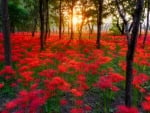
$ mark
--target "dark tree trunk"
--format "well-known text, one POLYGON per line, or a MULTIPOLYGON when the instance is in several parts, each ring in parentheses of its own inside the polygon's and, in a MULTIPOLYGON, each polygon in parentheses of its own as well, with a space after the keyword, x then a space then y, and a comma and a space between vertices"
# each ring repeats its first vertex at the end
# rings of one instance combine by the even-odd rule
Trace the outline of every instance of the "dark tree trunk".
POLYGON ((140 29, 139 32, 139 37, 141 37, 142 33, 142 23, 140 23, 139 28, 140 29))
POLYGON ((34 18, 34 24, 32 33, 32 37, 34 37, 35 36, 35 32, 37 27, 37 18, 34 18))
POLYGON ((146 41, 149 28, 149 18, 150 6, 150 0, 147 0, 147 7, 148 5, 147 10, 147 23, 146 27, 145 32, 143 43, 143 49, 145 46, 146 41))
POLYGON ((63 31, 62 29, 63 36, 65 33, 65 24, 62 16, 62 25, 63 31))
POLYGON ((84 22, 85 19, 83 17, 79 30, 79 39, 80 41, 82 37, 82 33, 84 22))
POLYGON ((122 23, 122 29, 120 26, 119 20, 117 18, 117 24, 116 25, 121 34, 124 35, 124 23, 122 23))
POLYGON ((43 11, 44 13, 43 9, 44 3, 43 5, 43 0, 39 0, 39 7, 40 21, 40 49, 43 50, 44 48, 44 16, 43 11))
POLYGON ((91 36, 91 35, 93 32, 93 25, 89 26, 91 25, 88 23, 89 33, 89 40, 91 36))
POLYGON ((62 35, 62 10, 61 12, 62 5, 62 1, 60 0, 59 3, 60 1, 59 6, 59 39, 61 39, 62 35))
POLYGON ((102 15, 103 11, 102 12, 103 7, 102 9, 103 4, 103 0, 98 0, 98 11, 97 24, 97 35, 96 46, 98 50, 100 48, 100 44, 101 32, 102 19, 102 15))
POLYGON ((128 49, 126 59, 126 64, 127 62, 126 69, 126 82, 125 97, 125 102, 126 106, 131 107, 132 103, 132 87, 133 71, 133 63, 135 50, 137 41, 138 34, 140 22, 141 17, 142 13, 143 5, 144 0, 137 0, 136 7, 133 20, 133 27, 131 37, 130 43, 128 45, 128 49))
POLYGON ((8 12, 8 0, 1 0, 2 15, 2 27, 3 31, 4 43, 4 53, 5 61, 5 65, 11 65, 12 64, 11 53, 11 48, 10 33, 10 26, 8 12))
POLYGON ((124 31, 125 31, 124 26, 125 26, 123 22, 122 25, 121 34, 124 35, 125 34, 124 31))
POLYGON ((46 11, 45 19, 46 23, 45 24, 45 34, 44 39, 44 43, 45 45, 47 40, 49 28, 49 8, 48 3, 49 5, 49 0, 46 0, 45 3, 44 7, 45 5, 45 13, 46 11))
POLYGON ((70 39, 73 39, 74 32, 73 29, 73 2, 72 0, 71 12, 71 32, 70 39))
POLYGON ((129 32, 131 32, 133 26, 133 22, 132 22, 129 28, 129 32))

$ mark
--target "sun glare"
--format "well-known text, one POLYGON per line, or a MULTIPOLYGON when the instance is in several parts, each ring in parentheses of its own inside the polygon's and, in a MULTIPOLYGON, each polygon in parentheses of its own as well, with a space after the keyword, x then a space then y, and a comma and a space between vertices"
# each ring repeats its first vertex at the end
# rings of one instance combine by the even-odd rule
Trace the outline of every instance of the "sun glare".
POLYGON ((74 25, 81 24, 82 20, 82 16, 80 16, 74 15, 73 18, 73 23, 74 25))

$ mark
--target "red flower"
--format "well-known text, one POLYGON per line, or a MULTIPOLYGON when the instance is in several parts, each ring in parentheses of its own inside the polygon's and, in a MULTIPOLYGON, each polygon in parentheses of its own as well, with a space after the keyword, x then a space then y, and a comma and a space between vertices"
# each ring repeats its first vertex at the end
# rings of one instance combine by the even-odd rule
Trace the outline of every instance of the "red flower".
POLYGON ((58 70, 63 73, 66 72, 68 71, 66 70, 68 70, 66 66, 62 64, 63 65, 59 65, 58 68, 58 70))
POLYGON ((113 86, 112 81, 113 80, 109 79, 109 76, 104 76, 100 77, 100 79, 97 85, 99 86, 97 87, 100 87, 102 89, 111 88, 113 86))
POLYGON ((22 72, 21 75, 27 82, 29 82, 33 80, 32 74, 34 73, 30 71, 25 71, 27 72, 22 72))
POLYGON ((84 100, 76 100, 75 103, 76 105, 81 106, 82 106, 84 102, 82 101, 84 100))
POLYGON ((68 101, 65 99, 61 99, 60 101, 60 105, 62 105, 63 106, 68 104, 68 101))
POLYGON ((142 106, 145 111, 150 111, 150 101, 144 101, 143 103, 142 101, 142 106))
POLYGON ((130 108, 125 106, 126 105, 119 105, 117 108, 117 112, 115 113, 139 113, 137 108, 133 107, 130 108))
POLYGON ((86 105, 85 108, 86 111, 91 111, 92 109, 92 107, 88 105, 86 105))
POLYGON ((16 99, 15 99, 11 101, 6 104, 6 109, 10 110, 15 108, 15 106, 16 108, 18 104, 18 100, 16 99))
POLYGON ((111 80, 112 78, 112 82, 119 82, 125 80, 125 77, 117 73, 113 73, 111 74, 110 75, 111 80))
POLYGON ((0 83, 0 89, 4 87, 4 83, 0 83))
POLYGON ((39 75, 44 77, 51 78, 55 75, 56 71, 52 69, 48 69, 46 70, 45 70, 39 73, 39 75))
POLYGON ((84 113, 84 110, 80 108, 74 108, 70 110, 70 113, 84 113))
POLYGON ((87 81, 86 80, 86 79, 85 75, 78 75, 77 77, 78 81, 83 82, 87 81))
POLYGON ((133 85, 137 86, 135 85, 140 85, 148 81, 149 79, 149 77, 145 74, 139 74, 138 76, 134 76, 133 83, 133 85))
POLYGON ((75 96, 79 97, 83 95, 83 92, 79 91, 76 89, 71 89, 71 93, 75 96))
POLYGON ((0 75, 7 74, 11 74, 9 75, 15 74, 15 72, 12 68, 11 66, 5 66, 3 70, 0 71, 0 75))
POLYGON ((145 111, 150 111, 150 95, 149 95, 145 97, 145 101, 143 103, 142 101, 142 106, 145 111))

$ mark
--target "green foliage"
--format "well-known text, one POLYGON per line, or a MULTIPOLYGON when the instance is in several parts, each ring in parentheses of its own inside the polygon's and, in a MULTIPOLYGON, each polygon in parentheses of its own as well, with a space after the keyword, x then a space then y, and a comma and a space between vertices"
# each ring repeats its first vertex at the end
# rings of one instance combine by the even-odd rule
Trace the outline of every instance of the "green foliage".
POLYGON ((25 10, 22 6, 18 5, 13 2, 9 2, 8 6, 9 10, 10 23, 11 27, 17 27, 15 28, 20 29, 26 26, 28 21, 29 15, 27 11, 28 10, 25 10))
POLYGON ((116 22, 117 21, 113 19, 112 25, 110 29, 109 30, 112 35, 121 35, 121 33, 118 28, 116 22))

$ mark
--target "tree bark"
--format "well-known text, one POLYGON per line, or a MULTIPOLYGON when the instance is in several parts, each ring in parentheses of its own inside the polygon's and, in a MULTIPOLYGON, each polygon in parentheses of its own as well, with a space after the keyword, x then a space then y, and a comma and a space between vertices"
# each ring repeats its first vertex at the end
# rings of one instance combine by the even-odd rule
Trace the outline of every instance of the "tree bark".
POLYGON ((34 24, 32 33, 32 37, 36 36, 35 35, 35 33, 37 26, 37 20, 38 19, 34 18, 34 24))
POLYGON ((73 2, 72 0, 71 12, 71 32, 70 39, 73 39, 74 32, 73 29, 73 2))
POLYGON ((39 7, 40 21, 40 49, 43 50, 44 48, 44 20, 43 7, 43 0, 39 0, 39 7))
POLYGON ((49 7, 48 3, 49 5, 49 0, 46 0, 45 3, 45 11, 46 9, 45 13, 46 11, 45 19, 46 23, 45 24, 45 34, 44 39, 44 43, 45 45, 47 40, 49 28, 49 7))
POLYGON ((61 12, 62 5, 62 1, 60 0, 59 3, 60 1, 59 6, 59 39, 61 39, 62 35, 62 10, 61 12))
POLYGON ((145 46, 146 41, 149 28, 149 18, 150 6, 150 0, 147 0, 148 3, 146 4, 148 5, 147 10, 147 23, 144 37, 143 44, 143 49, 145 46))
POLYGON ((102 19, 103 7, 102 9, 103 5, 103 0, 98 0, 98 11, 97 24, 97 35, 96 46, 98 50, 100 48, 100 44, 101 32, 102 19))
POLYGON ((137 0, 136 7, 134 14, 133 23, 133 27, 131 36, 131 40, 129 44, 128 45, 128 49, 126 57, 126 82, 125 97, 125 102, 126 106, 131 107, 132 103, 132 88, 133 72, 133 63, 135 50, 137 41, 138 34, 140 22, 141 17, 142 13, 143 5, 144 0, 137 0))
POLYGON ((10 32, 10 27, 9 18, 8 14, 9 16, 8 11, 8 0, 1 0, 2 15, 2 27, 3 33, 4 41, 3 45, 4 43, 4 53, 5 61, 5 65, 11 65, 12 64, 11 53, 11 47, 10 32))

